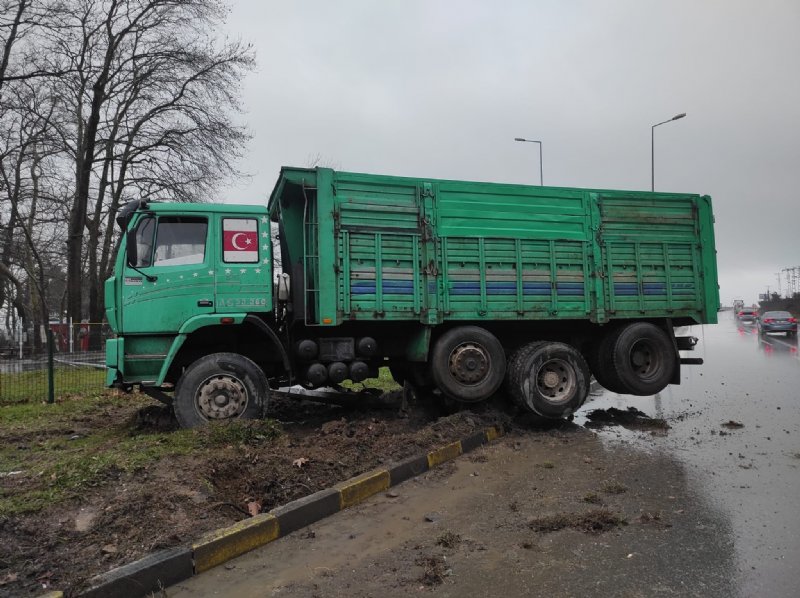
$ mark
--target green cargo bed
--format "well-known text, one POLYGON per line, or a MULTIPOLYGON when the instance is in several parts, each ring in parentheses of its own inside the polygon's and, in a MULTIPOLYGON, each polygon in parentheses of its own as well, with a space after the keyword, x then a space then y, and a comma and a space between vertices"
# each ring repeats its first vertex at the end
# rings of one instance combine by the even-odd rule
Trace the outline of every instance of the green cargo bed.
POLYGON ((615 319, 671 318, 678 323, 716 323, 719 305, 711 198, 698 195, 545 187, 370 175, 319 169, 284 168, 270 199, 269 209, 275 222, 282 211, 282 257, 284 271, 289 272, 307 325, 335 326, 349 320, 411 320, 433 325, 448 321, 584 319, 599 323, 615 319))

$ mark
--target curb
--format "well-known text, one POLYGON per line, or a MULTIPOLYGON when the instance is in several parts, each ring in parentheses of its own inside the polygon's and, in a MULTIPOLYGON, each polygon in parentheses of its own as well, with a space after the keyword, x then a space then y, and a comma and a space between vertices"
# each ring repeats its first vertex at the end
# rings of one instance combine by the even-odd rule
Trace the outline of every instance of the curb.
POLYGON ((176 547, 151 554, 141 559, 90 579, 88 589, 78 592, 77 596, 121 598, 144 596, 185 580, 295 531, 357 504, 404 481, 412 478, 492 441, 503 435, 505 430, 498 426, 493 426, 422 455, 403 460, 387 467, 378 468, 312 494, 224 528, 206 533, 187 547, 176 547))

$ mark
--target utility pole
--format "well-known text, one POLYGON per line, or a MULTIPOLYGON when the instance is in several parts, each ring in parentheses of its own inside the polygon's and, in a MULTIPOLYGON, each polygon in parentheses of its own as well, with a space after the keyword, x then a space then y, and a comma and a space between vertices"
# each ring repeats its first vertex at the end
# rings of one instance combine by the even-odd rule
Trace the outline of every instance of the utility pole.
POLYGON ((794 267, 788 267, 781 270, 785 275, 786 283, 786 296, 791 299, 795 294, 800 293, 800 266, 796 266, 794 267))

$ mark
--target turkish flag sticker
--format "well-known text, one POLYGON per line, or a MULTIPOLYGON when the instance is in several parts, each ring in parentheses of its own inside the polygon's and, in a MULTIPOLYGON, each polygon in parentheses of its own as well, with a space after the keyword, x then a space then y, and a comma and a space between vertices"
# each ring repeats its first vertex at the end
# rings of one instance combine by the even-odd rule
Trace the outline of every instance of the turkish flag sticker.
POLYGON ((225 263, 255 263, 259 261, 258 242, 258 224, 256 219, 227 219, 223 219, 223 255, 225 263))

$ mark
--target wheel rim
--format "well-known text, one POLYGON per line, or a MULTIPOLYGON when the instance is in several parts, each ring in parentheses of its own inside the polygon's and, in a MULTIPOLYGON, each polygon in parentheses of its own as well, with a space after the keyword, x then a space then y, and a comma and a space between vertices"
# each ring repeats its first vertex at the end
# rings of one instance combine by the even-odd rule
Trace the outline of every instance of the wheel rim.
POLYGON ((640 379, 645 380, 653 378, 661 371, 663 364, 663 360, 660 352, 656 346, 647 340, 641 339, 632 344, 629 356, 629 360, 632 370, 640 379))
POLYGON ((227 419, 242 416, 248 404, 248 393, 242 381, 235 377, 227 374, 211 376, 201 383, 196 394, 196 404, 201 415, 207 419, 227 419))
POLYGON ((463 385, 472 386, 479 384, 486 378, 491 369, 491 359, 487 350, 481 345, 474 343, 462 343, 454 348, 451 352, 448 360, 449 372, 456 381, 463 385))
POLYGON ((566 403, 573 397, 577 384, 577 376, 575 370, 567 361, 560 359, 550 359, 543 364, 536 373, 536 383, 539 393, 550 402, 555 404, 566 403))

